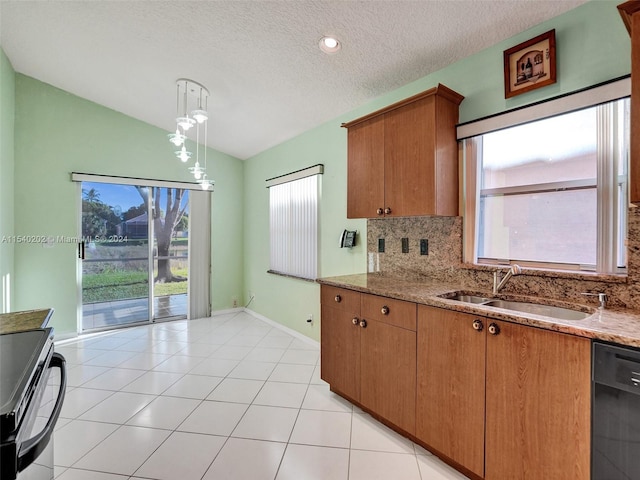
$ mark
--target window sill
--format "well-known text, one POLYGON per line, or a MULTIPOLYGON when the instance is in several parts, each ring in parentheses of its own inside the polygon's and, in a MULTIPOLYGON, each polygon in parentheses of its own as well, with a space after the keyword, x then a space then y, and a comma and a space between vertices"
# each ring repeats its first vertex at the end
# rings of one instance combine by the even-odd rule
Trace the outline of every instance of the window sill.
POLYGON ((294 275, 282 273, 277 271, 272 270, 268 270, 267 273, 283 277, 299 280, 305 281, 306 282, 315 283, 316 280, 302 277, 294 275))
MULTIPOLYGON (((629 281, 627 274, 602 274, 594 272, 582 271, 569 271, 527 267, 522 266, 522 275, 551 278, 557 279, 558 278, 587 281, 596 281, 615 284, 625 284, 629 281)), ((462 263, 461 268, 466 270, 487 271, 493 272, 499 269, 504 269, 510 267, 507 265, 500 265, 478 264, 462 263)))

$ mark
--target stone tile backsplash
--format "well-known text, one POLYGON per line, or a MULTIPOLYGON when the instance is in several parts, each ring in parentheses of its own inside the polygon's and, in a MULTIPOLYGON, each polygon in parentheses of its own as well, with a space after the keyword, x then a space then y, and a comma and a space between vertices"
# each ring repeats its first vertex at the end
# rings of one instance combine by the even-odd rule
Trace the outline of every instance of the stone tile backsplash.
MULTIPOLYGON (((377 272, 412 280, 428 277, 459 284, 466 289, 488 293, 492 287, 494 267, 465 265, 462 261, 462 217, 404 217, 400 218, 369 219, 367 223, 367 266, 370 273, 377 272), (420 255, 420 239, 428 239, 428 255, 420 255), (402 238, 409 238, 409 253, 402 253, 402 238), (382 237, 385 241, 385 253, 378 253, 378 241, 382 237)), ((596 305, 598 299, 582 295, 583 292, 607 292, 610 307, 621 307, 640 310, 640 208, 630 207, 628 220, 628 273, 626 277, 620 276, 546 271, 542 270, 525 270, 523 274, 512 278, 503 289, 502 293, 537 296, 573 301, 577 303, 596 305)))

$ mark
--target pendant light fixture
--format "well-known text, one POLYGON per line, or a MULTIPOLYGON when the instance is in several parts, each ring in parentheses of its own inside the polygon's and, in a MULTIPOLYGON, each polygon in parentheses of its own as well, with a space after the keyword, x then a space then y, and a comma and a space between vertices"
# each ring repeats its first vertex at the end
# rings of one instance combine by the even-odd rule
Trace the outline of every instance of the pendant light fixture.
POLYGON ((169 140, 174 146, 180 148, 174 152, 178 159, 185 163, 193 157, 193 153, 187 150, 188 131, 195 131, 195 164, 188 169, 204 190, 209 190, 214 183, 207 178, 206 170, 207 142, 207 127, 208 117, 207 106, 209 91, 202 84, 186 78, 181 78, 176 81, 176 132, 168 134, 169 140), (200 134, 202 128, 204 135, 204 144, 203 148, 204 168, 200 163, 200 134))

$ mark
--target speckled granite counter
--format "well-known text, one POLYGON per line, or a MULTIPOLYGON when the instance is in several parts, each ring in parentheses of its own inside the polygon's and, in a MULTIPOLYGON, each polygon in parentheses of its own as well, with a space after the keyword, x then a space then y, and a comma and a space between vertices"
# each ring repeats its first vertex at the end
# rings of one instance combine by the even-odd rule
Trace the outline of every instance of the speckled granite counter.
MULTIPOLYGON (((394 276, 379 274, 358 274, 317 279, 318 283, 433 306, 476 315, 482 315, 493 318, 590 338, 597 339, 640 348, 640 311, 624 309, 598 309, 588 306, 554 300, 549 300, 546 304, 593 313, 583 320, 563 320, 527 313, 517 312, 481 305, 460 302, 439 297, 452 292, 469 290, 462 286, 429 279, 418 281, 405 280, 394 276)), ((481 292, 484 296, 509 300, 517 300, 540 303, 540 298, 508 295, 492 295, 489 291, 481 292)))
POLYGON ((33 310, 0 314, 0 334, 11 333, 45 327, 48 323, 54 309, 42 309, 40 310, 33 310))

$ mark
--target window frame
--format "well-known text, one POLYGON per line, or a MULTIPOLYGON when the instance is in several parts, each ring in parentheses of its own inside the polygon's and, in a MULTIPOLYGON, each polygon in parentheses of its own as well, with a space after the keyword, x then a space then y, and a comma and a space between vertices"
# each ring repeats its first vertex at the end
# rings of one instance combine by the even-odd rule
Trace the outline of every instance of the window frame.
MULTIPOLYGON (((509 187, 481 189, 481 160, 477 164, 478 152, 482 152, 482 135, 495 131, 584 109, 608 104, 626 98, 625 107, 629 108, 630 83, 628 77, 583 91, 505 113, 458 126, 459 151, 463 175, 461 180, 463 213, 463 262, 477 265, 502 266, 515 263, 525 267, 549 270, 596 272, 600 274, 627 274, 626 232, 628 196, 629 124, 625 125, 622 142, 612 142, 608 139, 600 140, 615 153, 614 158, 619 159, 619 155, 624 155, 624 172, 616 172, 616 166, 610 166, 615 162, 607 161, 598 146, 598 178, 509 187), (477 257, 477 249, 479 232, 480 202, 481 195, 509 195, 548 192, 595 187, 598 200, 597 239, 597 259, 595 265, 583 265, 567 263, 477 257), (616 175, 616 188, 612 189, 606 186, 614 184, 611 175, 616 175), (616 217, 624 217, 619 223, 616 217), (612 227, 619 225, 619 230, 612 227), (620 153, 620 148, 626 149, 620 153)), ((604 113, 598 110, 597 115, 617 115, 604 109, 604 113)))

